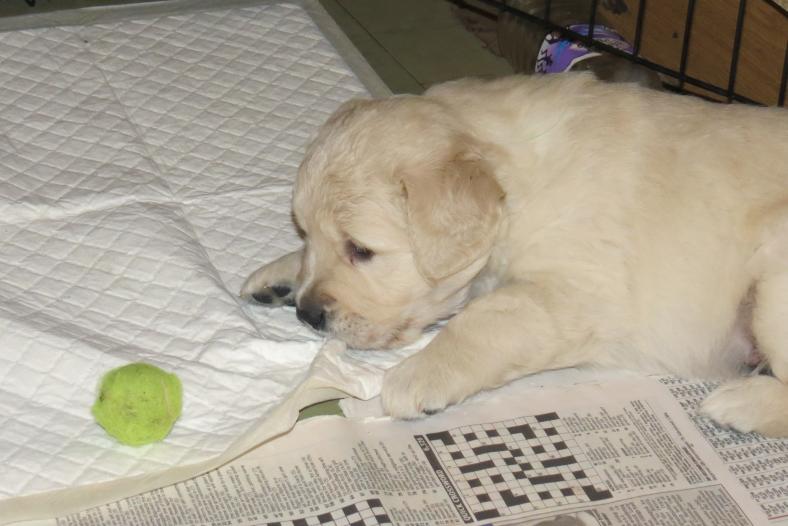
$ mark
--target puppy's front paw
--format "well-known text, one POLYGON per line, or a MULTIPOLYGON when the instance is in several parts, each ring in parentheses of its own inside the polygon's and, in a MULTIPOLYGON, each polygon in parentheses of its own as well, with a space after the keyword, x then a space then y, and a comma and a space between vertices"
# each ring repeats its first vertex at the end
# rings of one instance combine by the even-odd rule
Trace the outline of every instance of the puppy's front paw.
POLYGON ((300 250, 286 255, 260 268, 249 276, 243 285, 240 292, 241 297, 265 306, 275 307, 284 305, 295 306, 296 278, 300 268, 300 250))
POLYGON ((741 432, 756 432, 773 437, 788 437, 788 405, 783 401, 788 399, 788 386, 772 376, 759 375, 728 381, 711 393, 702 403, 699 412, 725 427, 729 427, 741 432))
POLYGON ((253 292, 244 295, 242 291, 242 297, 252 300, 257 303, 266 306, 274 307, 281 306, 295 306, 295 284, 290 282, 279 282, 268 286, 259 287, 253 292))
POLYGON ((752 408, 747 407, 749 400, 742 394, 746 394, 747 384, 746 379, 740 379, 722 385, 712 392, 702 403, 699 409, 699 413, 710 418, 723 427, 731 427, 743 432, 753 431, 753 422, 748 421, 752 413, 752 408))
POLYGON ((384 376, 381 394, 382 404, 386 413, 394 418, 412 419, 435 413, 452 404, 459 402, 478 391, 465 376, 454 370, 451 365, 443 360, 436 359, 426 349, 410 357, 387 371, 384 376))

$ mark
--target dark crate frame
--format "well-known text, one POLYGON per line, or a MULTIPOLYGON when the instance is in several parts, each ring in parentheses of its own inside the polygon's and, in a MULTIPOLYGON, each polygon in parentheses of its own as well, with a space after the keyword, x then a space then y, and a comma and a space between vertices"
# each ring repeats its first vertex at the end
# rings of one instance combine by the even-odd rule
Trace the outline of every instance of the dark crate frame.
MULTIPOLYGON (((639 0, 634 40, 632 44, 633 50, 631 54, 593 39, 596 22, 596 16, 599 0, 590 0, 590 10, 587 22, 589 28, 588 35, 582 35, 550 21, 551 0, 544 0, 544 8, 541 16, 528 13, 514 6, 508 0, 473 0, 477 3, 496 9, 498 13, 505 12, 520 18, 540 25, 549 31, 558 31, 567 38, 579 41, 591 48, 612 54, 648 68, 658 73, 678 80, 677 85, 668 87, 681 92, 685 92, 685 84, 697 87, 725 98, 729 103, 733 101, 760 105, 764 105, 736 92, 735 87, 742 33, 745 21, 747 0, 739 0, 738 11, 727 86, 719 86, 688 75, 686 71, 696 0, 689 0, 685 21, 679 70, 672 69, 644 58, 639 54, 644 22, 647 0, 639 0)), ((788 79, 788 38, 786 42, 778 99, 778 106, 784 106, 788 79)), ((452 4, 489 18, 496 19, 496 15, 469 3, 464 0, 447 0, 452 4)), ((783 16, 788 18, 788 12, 771 0, 750 0, 765 2, 783 16)))

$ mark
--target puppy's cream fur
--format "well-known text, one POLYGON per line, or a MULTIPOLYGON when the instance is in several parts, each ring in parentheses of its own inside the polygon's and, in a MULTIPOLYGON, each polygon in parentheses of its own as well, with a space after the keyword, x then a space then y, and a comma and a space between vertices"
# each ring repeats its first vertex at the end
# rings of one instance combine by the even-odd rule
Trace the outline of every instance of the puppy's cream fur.
POLYGON ((621 366, 693 376, 729 379, 739 375, 744 363, 757 354, 767 360, 775 376, 733 379, 706 400, 703 410, 723 424, 776 436, 788 436, 788 203, 788 116, 784 110, 719 105, 628 85, 604 84, 585 74, 458 81, 434 87, 424 95, 345 103, 321 130, 301 166, 294 191, 294 218, 306 234, 304 250, 254 272, 241 291, 247 297, 279 284, 297 283, 297 305, 318 305, 325 313, 325 331, 357 347, 394 347, 411 341, 433 322, 455 314, 427 347, 387 372, 382 393, 384 406, 391 415, 409 418, 456 403, 474 393, 538 371, 571 366, 621 366), (356 258, 348 242, 373 250, 370 260, 356 258))

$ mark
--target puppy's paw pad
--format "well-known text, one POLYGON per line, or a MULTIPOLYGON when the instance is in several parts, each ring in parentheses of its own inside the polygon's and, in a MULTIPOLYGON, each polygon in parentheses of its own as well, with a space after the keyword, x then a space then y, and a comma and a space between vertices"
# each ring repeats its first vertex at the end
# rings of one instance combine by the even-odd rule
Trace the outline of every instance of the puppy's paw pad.
POLYGON ((279 298, 285 298, 292 295, 292 286, 288 284, 277 284, 279 285, 274 285, 270 287, 275 296, 279 298))
POLYGON ((259 292, 252 294, 252 299, 256 302, 262 304, 269 305, 273 303, 273 299, 272 295, 265 293, 259 292))
POLYGON ((295 306, 295 286, 291 283, 278 283, 270 286, 263 286, 258 288, 252 292, 242 293, 242 297, 252 301, 257 304, 269 307, 288 306, 295 306))
POLYGON ((300 268, 301 251, 296 251, 287 254, 274 261, 262 266, 247 277, 240 290, 240 296, 244 299, 262 305, 274 307, 284 305, 294 305, 296 285, 300 268))

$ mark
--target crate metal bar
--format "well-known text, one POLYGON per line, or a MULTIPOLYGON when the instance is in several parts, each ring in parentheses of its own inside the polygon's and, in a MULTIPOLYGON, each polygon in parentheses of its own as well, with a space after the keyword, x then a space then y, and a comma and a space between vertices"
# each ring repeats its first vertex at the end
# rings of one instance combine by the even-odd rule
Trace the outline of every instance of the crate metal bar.
POLYGON ((491 13, 472 4, 470 4, 463 0, 449 0, 452 4, 460 8, 465 9, 478 15, 491 20, 495 21, 499 18, 495 14, 491 13))
POLYGON ((640 51, 640 47, 642 38, 642 33, 645 15, 646 7, 646 0, 639 0, 638 13, 636 23, 636 28, 633 46, 633 55, 638 56, 640 51))
POLYGON ((695 0, 688 0, 688 5, 686 17, 682 48, 680 63, 679 76, 678 78, 679 82, 678 89, 682 90, 687 77, 686 72, 690 41, 695 7, 695 0))
POLYGON ((769 5, 776 10, 781 14, 784 16, 788 16, 788 10, 775 2, 775 0, 762 0, 768 5, 769 5))
POLYGON ((550 0, 545 0, 544 17, 545 20, 548 21, 550 20, 551 10, 551 5, 552 1, 550 0))
POLYGON ((594 36, 594 31, 596 23, 597 8, 598 0, 591 0, 591 9, 589 17, 588 39, 593 40, 594 36))
POLYGON ((733 99, 737 71, 739 54, 740 50, 744 23, 746 11, 746 0, 740 0, 732 53, 731 58, 731 63, 729 77, 727 99, 730 103, 733 99))
MULTIPOLYGON (((679 78, 679 73, 671 69, 641 57, 637 57, 624 51, 594 40, 551 22, 546 21, 536 16, 520 10, 498 0, 475 0, 479 3, 488 5, 543 26, 552 31, 558 31, 566 37, 581 42, 585 45, 598 49, 644 66, 666 76, 677 79, 679 78)), ((720 96, 726 96, 728 90, 685 74, 684 79, 686 83, 703 89, 720 96)), ((746 97, 734 93, 734 101, 760 105, 764 105, 746 97)), ((455 3, 459 0, 448 0, 455 3)))
POLYGON ((788 41, 787 39, 783 66, 781 83, 779 92, 778 101, 778 106, 782 107, 785 105, 786 95, 786 87, 788 83, 788 41))

